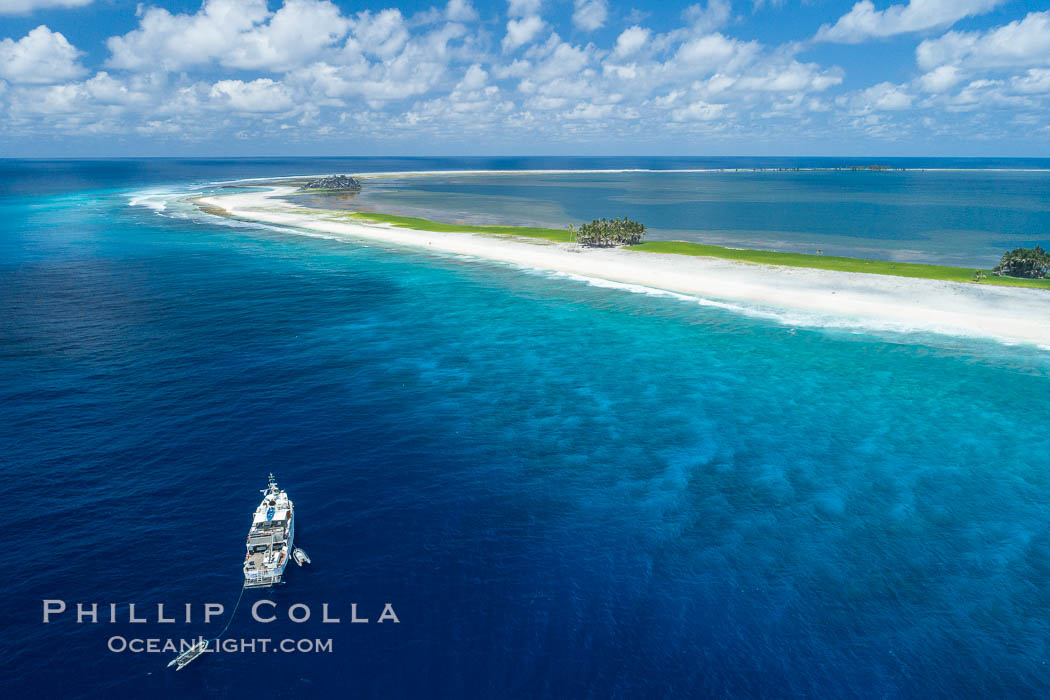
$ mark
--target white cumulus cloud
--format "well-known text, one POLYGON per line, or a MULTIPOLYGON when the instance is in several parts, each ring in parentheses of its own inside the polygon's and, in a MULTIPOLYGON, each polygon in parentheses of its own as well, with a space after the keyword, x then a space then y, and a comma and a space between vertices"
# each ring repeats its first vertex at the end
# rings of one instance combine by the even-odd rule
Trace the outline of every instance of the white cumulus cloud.
POLYGON ((349 23, 334 4, 325 0, 286 0, 284 4, 267 22, 244 34, 223 59, 225 64, 235 68, 248 69, 260 68, 282 71, 304 63, 343 37, 349 28, 349 23))
POLYGON ((33 83, 38 84, 55 83, 75 78, 86 72, 78 61, 79 52, 61 33, 51 31, 46 25, 40 25, 18 41, 9 38, 0 41, 0 77, 14 83, 33 83))
POLYGON ((374 21, 379 16, 370 16, 370 22, 362 23, 363 13, 348 40, 344 51, 332 57, 333 61, 320 61, 290 73, 290 81, 311 94, 337 99, 355 96, 364 98, 372 108, 381 108, 385 102, 401 100, 441 88, 454 53, 449 43, 462 37, 465 29, 456 22, 442 25, 421 36, 401 35, 400 14, 395 10, 397 21, 378 20, 383 29, 378 28, 374 21))
POLYGON ((627 57, 639 51, 648 41, 651 34, 651 30, 635 25, 621 32, 617 39, 614 50, 615 55, 619 57, 627 57))
POLYGON ((858 43, 871 39, 885 38, 901 34, 947 27, 964 18, 986 13, 1006 0, 911 0, 906 4, 892 5, 883 10, 876 10, 872 0, 863 0, 854 5, 852 9, 833 24, 821 25, 815 38, 819 41, 846 43, 858 43))
POLYGON ((1046 94, 1050 93, 1050 69, 1028 69, 1025 74, 1014 77, 1011 82, 1011 87, 1017 92, 1023 94, 1046 94))
POLYGON ((0 15, 15 15, 28 14, 36 10, 43 9, 83 7, 89 4, 94 0, 0 0, 0 15))
POLYGON ((410 38, 409 28, 400 10, 391 8, 375 13, 368 11, 361 12, 353 22, 351 33, 346 45, 345 52, 351 54, 358 52, 383 59, 389 59, 400 53, 408 43, 410 38))
POLYGON ((572 17, 573 24, 578 28, 585 31, 593 31, 599 29, 605 24, 608 14, 608 9, 606 0, 575 0, 574 5, 574 11, 572 17))
POLYGON ((731 6, 729 0, 708 0, 706 5, 696 4, 688 7, 682 14, 694 32, 708 32, 725 26, 729 20, 731 13, 731 6))
POLYGON ((912 106, 913 99, 912 95, 908 93, 906 87, 888 82, 882 82, 869 88, 839 97, 837 103, 847 106, 853 114, 861 115, 882 111, 898 111, 907 109, 912 106))
POLYGON ((457 85, 456 90, 467 92, 479 90, 487 84, 488 74, 479 64, 473 64, 468 69, 463 79, 457 85))
POLYGON ((207 65, 213 62, 232 68, 286 71, 312 60, 317 54, 343 37, 351 24, 329 0, 288 0, 274 13, 269 12, 265 0, 207 0, 195 14, 172 14, 166 9, 154 7, 141 9, 138 28, 122 36, 111 37, 106 43, 111 53, 109 67, 133 70, 161 70, 174 71, 207 65))
POLYGON ((919 83, 925 91, 933 93, 942 93, 949 90, 962 81, 963 76, 957 66, 943 65, 923 75, 919 79, 919 83))
POLYGON ((732 71, 751 61, 758 52, 760 47, 757 42, 744 42, 727 37, 720 33, 713 33, 687 41, 680 46, 675 57, 676 68, 684 73, 705 73, 713 70, 732 71))
POLYGON ((702 101, 698 101, 692 103, 685 107, 673 110, 671 116, 673 120, 678 122, 689 121, 711 121, 717 119, 723 115, 726 109, 726 104, 713 104, 702 101))
POLYGON ((449 21, 460 22, 470 22, 478 19, 478 14, 470 0, 450 0, 446 6, 445 15, 449 21))
POLYGON ((507 14, 511 17, 521 17, 538 14, 541 6, 541 0, 508 0, 508 7, 507 14))
POLYGON ((512 19, 508 21, 506 28, 507 33, 502 42, 503 51, 512 51, 534 40, 546 24, 538 15, 530 15, 519 19, 512 19))
POLYGON ((265 20, 268 14, 265 0, 205 0, 201 10, 194 14, 172 14, 164 8, 139 6, 139 27, 123 36, 112 37, 106 41, 111 54, 108 66, 132 70, 156 69, 172 71, 208 63, 228 53, 240 39, 241 35, 265 20))
POLYGON ((1050 11, 1030 13, 1024 18, 996 28, 981 32, 950 32, 939 38, 923 41, 916 50, 916 58, 921 69, 930 70, 942 65, 954 65, 978 69, 1001 68, 1025 68, 1050 64, 1050 11))
POLYGON ((224 80, 216 82, 209 91, 209 97, 236 111, 262 113, 288 110, 293 104, 292 95, 284 85, 267 78, 262 78, 247 82, 236 80, 224 80))

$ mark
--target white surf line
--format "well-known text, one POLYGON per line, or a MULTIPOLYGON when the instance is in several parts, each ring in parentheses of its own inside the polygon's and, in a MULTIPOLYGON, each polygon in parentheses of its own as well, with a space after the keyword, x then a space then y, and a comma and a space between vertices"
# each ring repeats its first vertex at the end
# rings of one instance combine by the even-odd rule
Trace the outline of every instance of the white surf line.
MULTIPOLYGON (((576 174, 660 173, 686 173, 731 172, 729 169, 535 169, 531 170, 440 170, 357 172, 345 173, 349 176, 360 179, 391 178, 401 176, 500 175, 576 174)), ((257 177, 212 182, 212 186, 254 182, 265 183, 331 176, 332 172, 311 174, 271 177, 257 177)))
MULTIPOLYGON (((669 173, 685 174, 692 173, 773 173, 798 172, 984 172, 1011 173, 1050 173, 1050 168, 931 168, 913 167, 899 168, 889 167, 879 170, 869 170, 866 166, 848 167, 790 167, 776 168, 772 167, 756 168, 735 167, 731 168, 686 168, 664 169, 642 168, 600 169, 546 169, 500 170, 473 169, 469 170, 440 170, 353 172, 347 175, 360 179, 394 178, 401 176, 463 176, 498 175, 590 174, 669 173)), ((333 173, 316 173, 298 175, 269 177, 256 177, 217 181, 209 183, 213 186, 256 182, 262 183, 325 177, 333 173)))
POLYGON ((153 210, 158 213, 165 211, 169 202, 199 196, 203 192, 194 192, 163 190, 145 190, 128 193, 128 206, 145 207, 153 210))

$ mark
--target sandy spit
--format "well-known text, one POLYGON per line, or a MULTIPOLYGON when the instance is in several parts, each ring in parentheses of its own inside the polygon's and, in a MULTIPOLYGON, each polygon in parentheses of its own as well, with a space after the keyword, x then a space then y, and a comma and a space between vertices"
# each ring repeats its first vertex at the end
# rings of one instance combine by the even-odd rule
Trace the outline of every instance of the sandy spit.
POLYGON ((575 253, 565 245, 528 239, 460 233, 429 232, 335 218, 336 211, 305 210, 279 198, 295 192, 293 187, 274 186, 264 192, 233 192, 199 198, 197 202, 247 220, 301 229, 362 242, 375 241, 501 262, 527 268, 664 291, 740 306, 745 311, 799 325, 837 325, 880 330, 923 331, 1050 346, 1050 293, 1040 289, 1009 288, 869 274, 759 265, 710 258, 609 249, 588 249, 575 253))

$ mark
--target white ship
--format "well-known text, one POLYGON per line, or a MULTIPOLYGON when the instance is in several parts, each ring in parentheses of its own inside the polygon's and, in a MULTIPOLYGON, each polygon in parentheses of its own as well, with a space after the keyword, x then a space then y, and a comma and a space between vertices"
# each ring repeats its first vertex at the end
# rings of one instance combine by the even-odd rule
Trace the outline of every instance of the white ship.
POLYGON ((264 495, 261 503, 255 512, 246 545, 247 551, 244 566, 245 588, 269 586, 280 582, 293 550, 294 526, 294 508, 285 491, 277 486, 274 476, 270 473, 268 488, 262 491, 264 495))

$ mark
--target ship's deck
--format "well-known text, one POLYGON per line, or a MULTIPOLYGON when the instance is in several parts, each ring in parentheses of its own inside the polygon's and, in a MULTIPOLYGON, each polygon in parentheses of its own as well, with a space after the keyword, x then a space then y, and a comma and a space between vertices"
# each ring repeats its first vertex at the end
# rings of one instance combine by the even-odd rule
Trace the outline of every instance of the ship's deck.
POLYGON ((265 560, 266 552, 259 552, 251 554, 245 561, 245 565, 249 565, 256 570, 261 570, 265 560))

